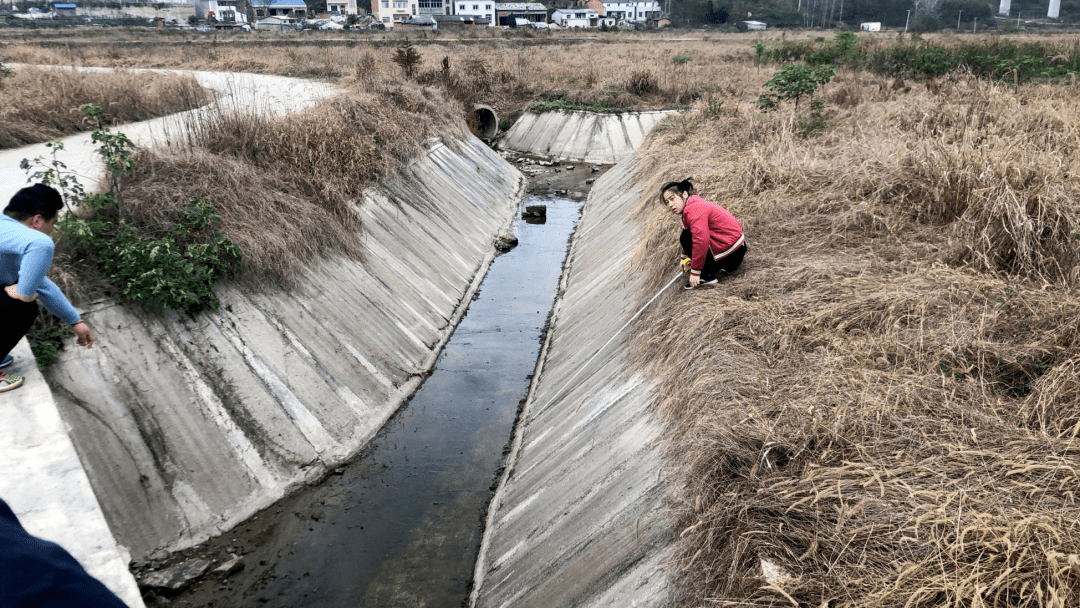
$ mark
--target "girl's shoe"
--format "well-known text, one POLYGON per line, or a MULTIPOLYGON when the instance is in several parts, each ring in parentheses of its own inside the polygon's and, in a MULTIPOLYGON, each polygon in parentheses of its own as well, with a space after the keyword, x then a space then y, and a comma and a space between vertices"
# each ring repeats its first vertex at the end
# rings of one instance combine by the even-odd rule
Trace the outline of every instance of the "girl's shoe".
POLYGON ((9 366, 13 363, 13 357, 10 355, 6 355, 0 362, 0 369, 5 368, 9 366))
POLYGON ((23 375, 13 375, 2 372, 0 372, 0 393, 16 389, 22 385, 24 381, 23 375))

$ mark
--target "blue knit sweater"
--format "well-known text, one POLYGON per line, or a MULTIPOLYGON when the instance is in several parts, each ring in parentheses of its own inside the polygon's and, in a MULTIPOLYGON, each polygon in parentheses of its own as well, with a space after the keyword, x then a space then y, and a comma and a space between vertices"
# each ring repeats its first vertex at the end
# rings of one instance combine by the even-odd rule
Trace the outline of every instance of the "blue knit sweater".
POLYGON ((72 324, 79 320, 79 314, 56 285, 46 277, 46 273, 51 264, 54 250, 54 244, 50 236, 28 227, 6 215, 0 214, 0 287, 16 284, 20 295, 31 296, 36 293, 44 306, 66 323, 72 324))

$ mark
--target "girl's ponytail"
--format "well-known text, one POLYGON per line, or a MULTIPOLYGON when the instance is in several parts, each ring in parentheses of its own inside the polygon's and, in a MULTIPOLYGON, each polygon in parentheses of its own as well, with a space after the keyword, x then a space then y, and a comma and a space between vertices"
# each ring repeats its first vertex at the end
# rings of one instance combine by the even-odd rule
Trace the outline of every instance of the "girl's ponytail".
POLYGON ((664 193, 670 190, 675 190, 680 196, 684 194, 693 194, 693 185, 690 177, 680 182, 669 182, 663 185, 660 191, 660 197, 662 204, 664 201, 664 193))

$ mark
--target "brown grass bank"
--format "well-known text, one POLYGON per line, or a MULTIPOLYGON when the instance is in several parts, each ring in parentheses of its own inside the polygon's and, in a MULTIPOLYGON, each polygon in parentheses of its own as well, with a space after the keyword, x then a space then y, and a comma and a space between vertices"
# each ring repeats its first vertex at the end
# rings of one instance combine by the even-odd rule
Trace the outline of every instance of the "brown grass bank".
MULTIPOLYGON (((358 207, 363 190, 423 153, 430 138, 464 134, 460 108, 438 91, 404 83, 361 82, 350 78, 342 93, 308 109, 281 117, 268 117, 256 108, 236 114, 210 114, 187 125, 187 133, 168 148, 139 150, 134 157, 135 172, 124 180, 121 215, 149 236, 169 233, 193 198, 208 200, 222 219, 220 231, 243 251, 239 280, 252 289, 286 289, 296 287, 300 274, 329 256, 362 257, 356 233, 361 229, 358 207)), ((68 255, 62 235, 58 247, 58 277, 65 288, 85 299, 99 297, 106 287, 93 272, 68 255)))
POLYGON ((751 249, 743 269, 714 288, 667 295, 639 324, 633 343, 638 357, 660 380, 659 412, 667 428, 667 455, 679 528, 676 572, 683 606, 930 607, 1076 606, 1080 601, 1080 510, 1075 492, 1080 476, 1080 391, 1076 376, 1080 360, 1077 230, 1080 226, 1076 89, 1036 86, 1015 91, 959 76, 919 85, 843 71, 823 91, 828 125, 820 137, 802 138, 790 109, 762 116, 751 105, 767 75, 735 66, 728 71, 724 112, 673 119, 648 143, 649 188, 638 213, 648 229, 640 263, 657 289, 675 262, 677 223, 658 203, 654 189, 669 179, 695 177, 702 195, 726 206, 743 222, 751 249), (781 568, 778 576, 762 577, 763 561, 781 568))
POLYGON ((212 100, 212 93, 202 88, 192 76, 121 71, 99 73, 74 70, 21 66, 6 69, 7 75, 0 75, 0 150, 41 142, 96 128, 96 124, 87 121, 80 108, 84 104, 98 105, 104 109, 102 120, 111 125, 144 120, 202 106, 212 100))

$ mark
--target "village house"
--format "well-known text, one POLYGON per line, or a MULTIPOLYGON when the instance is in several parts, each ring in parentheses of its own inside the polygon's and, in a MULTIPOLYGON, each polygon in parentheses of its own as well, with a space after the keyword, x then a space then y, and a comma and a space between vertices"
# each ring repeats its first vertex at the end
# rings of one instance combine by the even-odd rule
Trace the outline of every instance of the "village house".
POLYGON ((409 20, 415 15, 419 14, 418 0, 371 0, 371 14, 383 24, 387 28, 393 28, 395 23, 401 23, 409 20))
POLYGON ((553 12, 551 16, 551 22, 561 27, 568 28, 594 28, 599 26, 599 22, 600 16, 596 10, 585 8, 573 8, 571 9, 558 9, 553 12))
POLYGON ((451 15, 452 0, 372 0, 371 7, 372 15, 388 28, 392 28, 396 24, 406 22, 420 15, 451 15))
POLYGON ((603 10, 601 16, 613 24, 623 21, 646 24, 658 20, 661 14, 661 8, 658 0, 603 0, 603 10))
POLYGON ((251 0, 252 7, 254 15, 257 19, 267 17, 275 17, 295 19, 305 19, 309 16, 307 7, 303 0, 251 0))
POLYGON ((544 4, 529 2, 515 2, 511 3, 495 3, 495 15, 497 25, 511 27, 521 23, 547 23, 548 12, 544 4))
POLYGON ((358 14, 357 0, 327 0, 327 11, 330 13, 336 13, 342 15, 354 15, 358 14))
POLYGON ((201 18, 212 19, 226 23, 247 23, 247 16, 243 12, 237 10, 237 0, 200 0, 196 3, 198 14, 201 18))
POLYGON ((480 18, 485 19, 488 25, 492 26, 496 25, 495 4, 494 0, 452 0, 453 4, 454 14, 461 16, 470 16, 476 19, 480 18))

